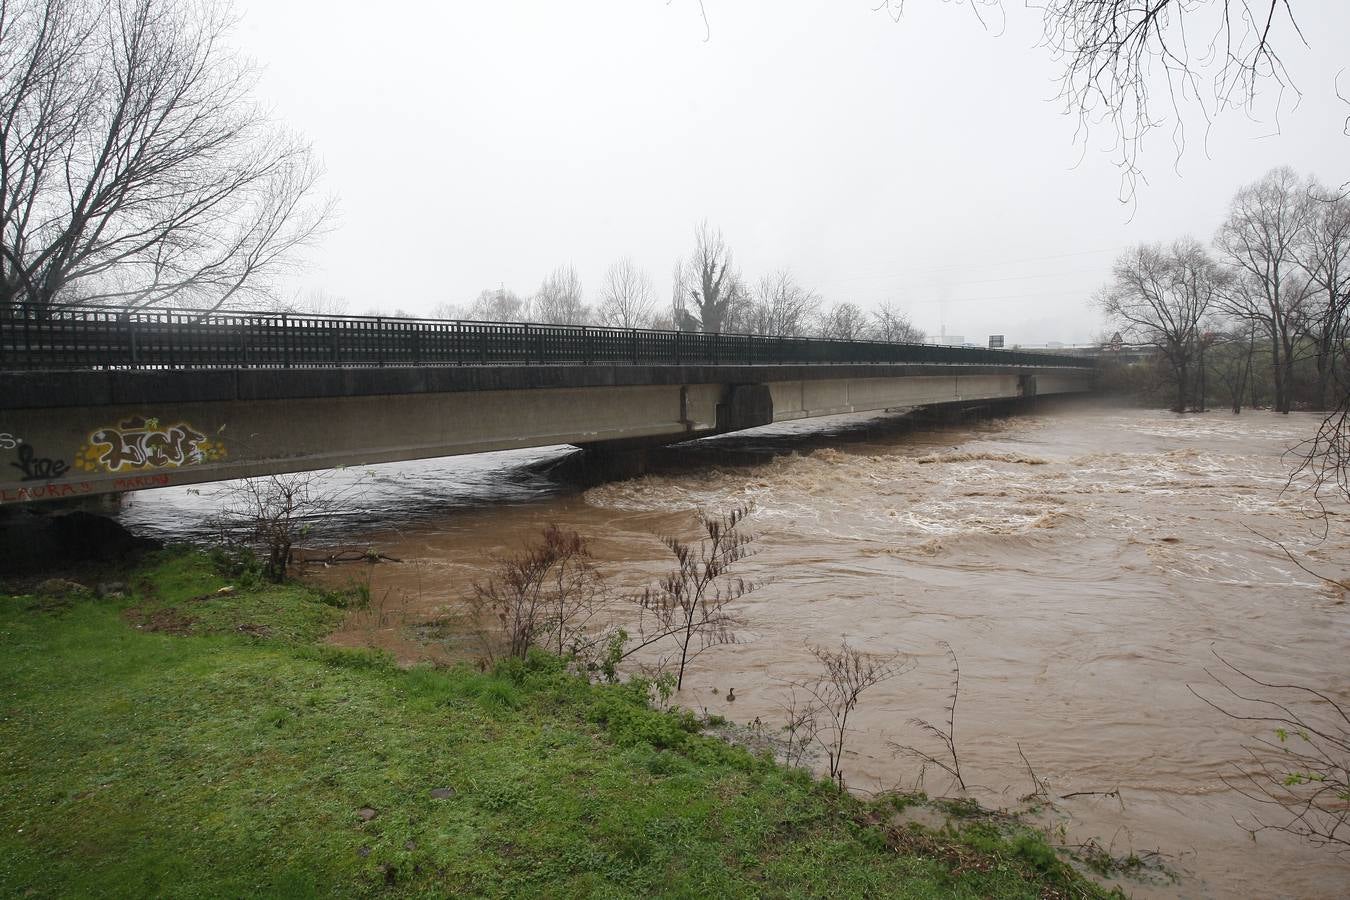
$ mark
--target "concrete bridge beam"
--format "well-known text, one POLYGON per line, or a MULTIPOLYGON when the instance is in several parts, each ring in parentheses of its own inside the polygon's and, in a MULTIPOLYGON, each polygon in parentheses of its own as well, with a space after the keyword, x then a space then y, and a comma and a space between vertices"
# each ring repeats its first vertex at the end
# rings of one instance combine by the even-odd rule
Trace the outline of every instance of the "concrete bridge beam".
MULTIPOLYGON (((74 378, 60 405, 14 393, 0 401, 0 482, 0 504, 62 499, 278 473, 558 444, 603 445, 602 455, 783 421, 845 413, 1026 396, 1030 383, 1033 394, 1081 391, 1091 388, 1091 371, 1037 371, 1034 384, 1019 370, 916 372, 909 366, 887 376, 865 366, 738 367, 650 370, 651 384, 613 383, 634 374, 580 369, 574 385, 495 387, 563 376, 525 369, 488 376, 423 370, 404 392, 362 391, 362 372, 341 373, 340 379, 303 372, 273 388, 293 396, 240 396, 241 379, 206 373, 219 383, 219 393, 187 395, 166 378, 167 394, 147 390, 128 402, 102 402, 94 395, 81 404, 74 378), (674 381, 676 374, 698 376, 698 381, 674 381), (457 389, 434 389, 438 378, 457 389)), ((405 376, 395 371, 388 382, 396 387, 405 376)))

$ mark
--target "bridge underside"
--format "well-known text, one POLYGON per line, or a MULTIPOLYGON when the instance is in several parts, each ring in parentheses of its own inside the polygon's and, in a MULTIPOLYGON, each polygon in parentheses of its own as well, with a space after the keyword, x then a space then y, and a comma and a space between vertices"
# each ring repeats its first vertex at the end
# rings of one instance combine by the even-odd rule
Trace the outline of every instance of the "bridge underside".
POLYGON ((191 373, 190 383, 158 373, 62 373, 43 385, 41 372, 15 381, 0 405, 0 458, 8 463, 0 477, 0 503, 22 503, 279 473, 558 444, 586 445, 677 441, 777 422, 854 412, 1090 391, 1091 370, 900 366, 647 368, 643 374, 598 368, 564 375, 541 368, 500 371, 457 369, 416 379, 403 370, 250 373, 246 371, 191 373))

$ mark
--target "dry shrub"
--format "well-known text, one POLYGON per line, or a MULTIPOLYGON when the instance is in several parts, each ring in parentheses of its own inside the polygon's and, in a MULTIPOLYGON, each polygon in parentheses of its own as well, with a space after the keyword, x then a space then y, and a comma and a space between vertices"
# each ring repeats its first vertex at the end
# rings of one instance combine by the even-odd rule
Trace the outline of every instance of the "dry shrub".
POLYGON ((623 652, 624 657, 657 643, 669 641, 675 644, 676 690, 681 689, 687 663, 712 646, 737 642, 735 629, 743 620, 728 606, 763 585, 730 574, 734 565, 752 554, 753 536, 740 527, 753 510, 751 506, 741 506, 720 515, 698 514, 703 537, 696 545, 668 535, 661 539, 675 558, 676 567, 653 587, 649 587, 634 598, 641 609, 638 643, 623 652))
POLYGON ((480 620, 496 623, 498 641, 489 643, 489 657, 498 649, 508 657, 524 659, 532 648, 541 647, 565 656, 588 657, 606 640, 603 630, 597 634, 593 623, 608 603, 604 580, 595 564, 587 537, 551 524, 540 531, 539 538, 514 555, 498 558, 494 571, 485 582, 474 584, 473 604, 480 620))
POLYGON ((843 761, 850 733, 849 720, 865 690, 903 674, 907 666, 896 654, 880 655, 865 653, 842 640, 837 650, 811 645, 810 651, 821 667, 814 681, 788 682, 791 689, 789 699, 781 705, 784 711, 787 742, 784 750, 785 760, 789 765, 800 764, 812 744, 817 745, 827 758, 829 777, 843 787, 844 783, 843 761))

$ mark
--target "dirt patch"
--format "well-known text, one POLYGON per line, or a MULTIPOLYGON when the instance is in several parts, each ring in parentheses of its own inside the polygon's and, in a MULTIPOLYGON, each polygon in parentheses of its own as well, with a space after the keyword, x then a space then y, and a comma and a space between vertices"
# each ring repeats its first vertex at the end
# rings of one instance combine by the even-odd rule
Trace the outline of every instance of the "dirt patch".
POLYGON ((149 610, 139 606, 129 608, 123 612, 123 618, 129 625, 140 630, 172 634, 181 636, 191 634, 197 620, 183 614, 180 610, 172 607, 165 607, 149 610))

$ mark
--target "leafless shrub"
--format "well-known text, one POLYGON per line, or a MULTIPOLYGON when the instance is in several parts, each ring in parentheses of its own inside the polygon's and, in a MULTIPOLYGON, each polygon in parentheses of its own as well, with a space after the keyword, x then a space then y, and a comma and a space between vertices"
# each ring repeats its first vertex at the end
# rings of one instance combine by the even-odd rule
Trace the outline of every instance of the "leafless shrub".
POLYGON ((1350 854, 1350 711, 1326 692, 1302 685, 1264 681, 1242 670, 1215 652, 1215 656, 1224 668, 1218 672, 1205 670, 1220 691, 1219 699, 1211 699, 1191 686, 1191 691, 1209 706, 1231 719, 1258 724, 1270 729, 1269 736, 1255 737, 1245 748, 1246 760, 1238 766, 1235 774, 1223 778, 1226 784, 1276 816, 1268 820, 1260 810, 1251 814, 1251 823, 1242 825, 1254 838, 1260 832, 1270 830, 1292 834, 1314 845, 1329 848, 1341 854, 1350 854))
POLYGON ((217 495, 224 499, 212 522, 224 546, 247 547, 265 558, 262 574, 274 583, 284 580, 292 560, 292 551, 298 541, 310 532, 316 522, 339 514, 349 506, 357 485, 335 486, 325 472, 301 472, 266 476, 225 483, 217 495))
POLYGON ((622 653, 625 658, 642 649, 668 640, 676 646, 671 658, 676 668, 676 689, 680 690, 688 663, 709 647, 736 642, 735 628, 743 622, 729 606, 762 585, 730 574, 732 567, 752 554, 753 537, 740 527, 752 511, 752 506, 741 506, 720 515, 698 514, 703 537, 696 545, 668 535, 661 539, 676 559, 676 567, 656 584, 635 597, 642 614, 637 642, 622 653))
POLYGON ((1049 783, 1038 776, 1024 752, 1019 742, 1017 746, 1018 753, 1023 763, 1032 785, 1032 790, 1020 798, 1022 803, 1031 803, 1038 804, 1050 802, 1049 783))
POLYGON ((963 791, 968 789, 962 775, 955 730, 956 710, 959 697, 960 679, 959 660, 953 648, 945 642, 941 643, 950 661, 952 677, 952 688, 945 710, 947 714, 945 728, 935 725, 923 719, 915 718, 910 723, 937 740, 942 747, 942 754, 934 755, 910 745, 891 744, 895 749, 909 754, 946 772, 963 791))
POLYGON ((818 708, 813 696, 802 696, 797 686, 793 684, 787 699, 779 704, 783 714, 783 730, 785 737, 781 748, 784 764, 790 767, 803 765, 809 756, 819 732, 818 708))
MULTIPOLYGON (((574 531, 566 531, 552 524, 542 529, 538 540, 514 555, 500 558, 488 580, 475 584, 473 602, 478 618, 495 622, 501 643, 508 657, 524 658, 532 648, 542 646, 560 655, 587 656, 606 639, 592 630, 593 622, 605 607, 607 596, 603 578, 595 565, 587 539, 574 531)), ((489 646, 489 656, 496 648, 489 646)))
POLYGON ((788 720, 789 750, 798 763, 804 758, 808 745, 813 742, 825 753, 828 764, 828 777, 844 787, 843 759, 846 752, 850 733, 849 720, 865 690, 901 674, 906 668, 896 655, 881 656, 864 652, 842 640, 837 650, 814 646, 809 648, 822 669, 813 681, 789 682, 793 692, 784 708, 788 720), (804 691, 804 702, 798 699, 797 690, 804 691))

